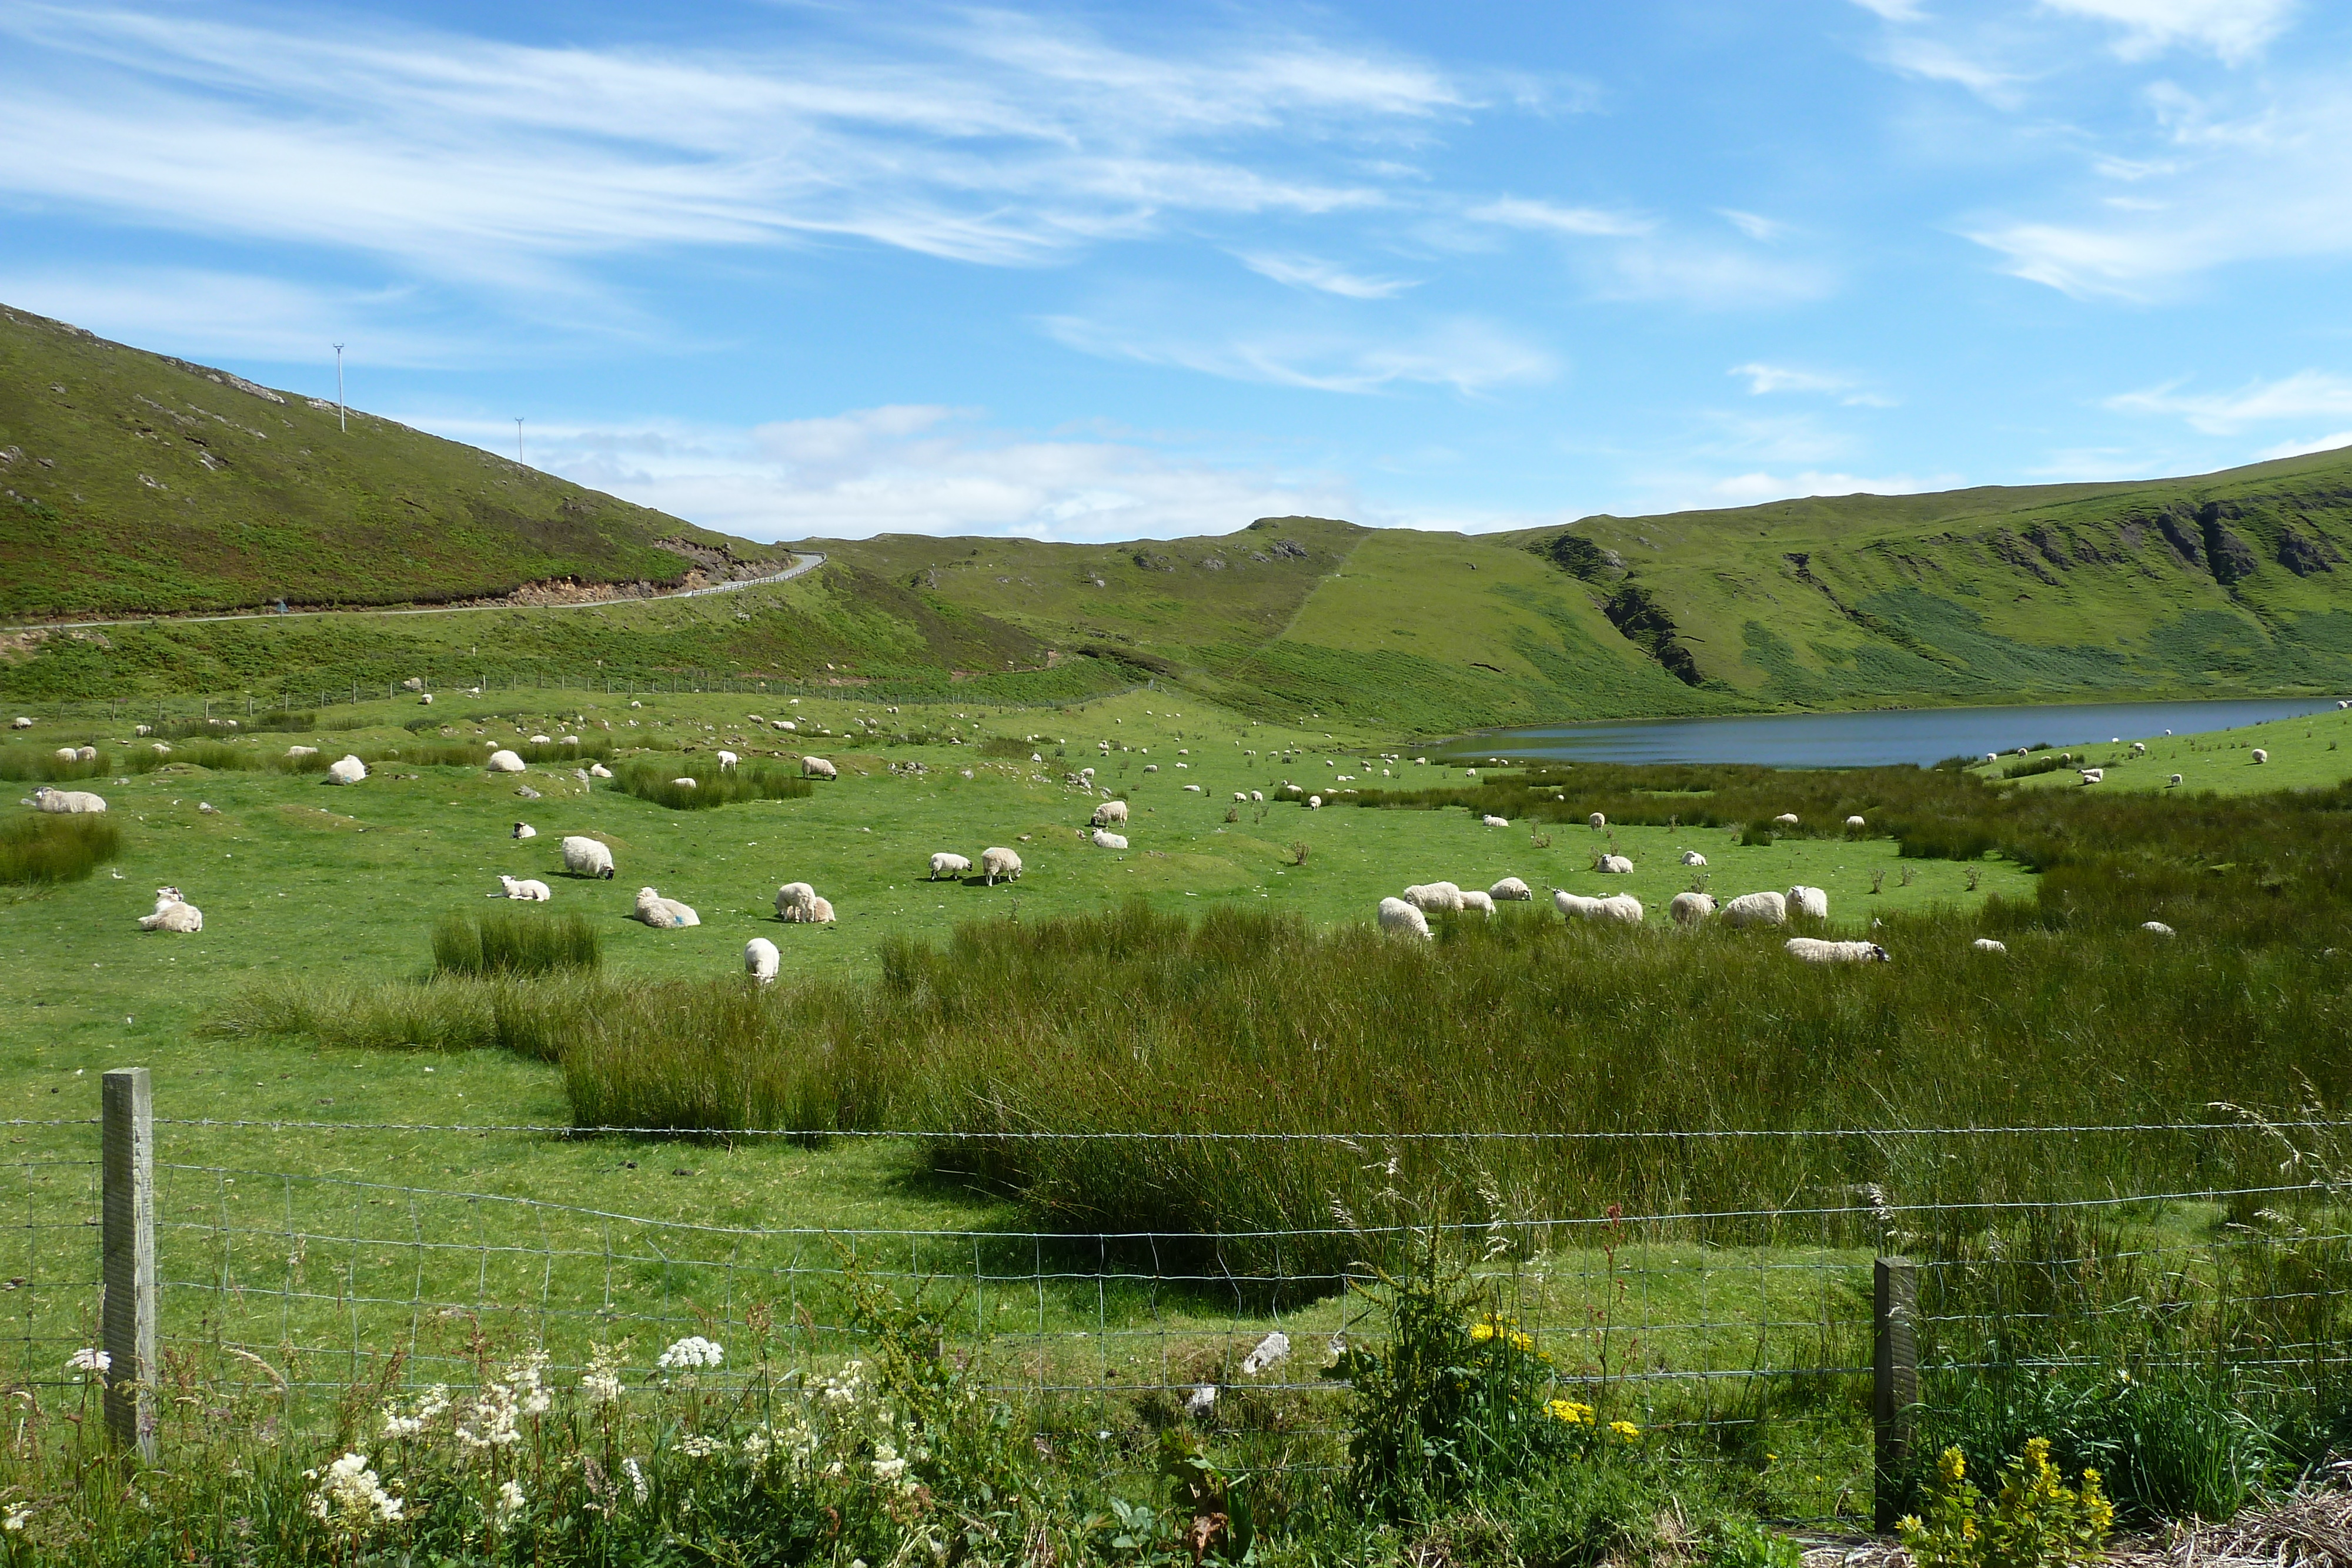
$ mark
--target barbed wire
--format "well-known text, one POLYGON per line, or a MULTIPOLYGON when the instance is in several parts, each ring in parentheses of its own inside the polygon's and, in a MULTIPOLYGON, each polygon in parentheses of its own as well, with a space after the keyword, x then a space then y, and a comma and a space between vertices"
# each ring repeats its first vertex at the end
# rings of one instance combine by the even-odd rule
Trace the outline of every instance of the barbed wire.
MULTIPOLYGON (((2285 1131, 2352 1131, 2352 1121, 2310 1119, 2145 1124, 2069 1124, 2036 1125, 1725 1129, 1494 1130, 1353 1132, 1324 1131, 1140 1131, 1135 1130, 736 1128, 614 1124, 380 1123, 294 1120, 155 1117, 154 1126, 289 1131, 492 1133, 559 1136, 635 1136, 656 1138, 873 1139, 908 1141, 1160 1142, 1310 1143, 1358 1145, 1394 1143, 1513 1141, 1538 1142, 2017 1136, 2285 1131)), ((0 1125, 56 1126, 97 1124, 95 1118, 78 1121, 17 1121, 0 1125)))

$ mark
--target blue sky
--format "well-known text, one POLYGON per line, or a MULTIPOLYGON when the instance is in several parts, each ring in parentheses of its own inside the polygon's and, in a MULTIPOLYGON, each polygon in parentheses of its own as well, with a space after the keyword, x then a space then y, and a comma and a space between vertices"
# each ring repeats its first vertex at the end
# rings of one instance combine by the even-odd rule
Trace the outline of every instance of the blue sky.
POLYGON ((332 392, 332 341, 346 342, 352 403, 509 453, 519 413, 530 462, 711 526, 764 539, 908 530, 1108 538, 1224 531, 1275 511, 1465 530, 1825 493, 2198 472, 2352 438, 2352 8, 2286 0, 1776 0, 1776 4, 961 6, 912 5, 68 5, 6 0, 0 36, 0 300, 307 392, 332 392))

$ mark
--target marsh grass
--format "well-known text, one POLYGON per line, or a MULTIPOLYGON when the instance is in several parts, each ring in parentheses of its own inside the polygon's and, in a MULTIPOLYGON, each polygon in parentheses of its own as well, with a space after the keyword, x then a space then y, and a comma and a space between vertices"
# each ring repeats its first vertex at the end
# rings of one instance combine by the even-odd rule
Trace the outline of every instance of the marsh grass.
POLYGON ((558 915, 530 908, 505 907, 473 915, 453 913, 443 916, 434 926, 432 940, 436 974, 471 977, 541 976, 597 968, 602 963, 601 939, 593 923, 578 914, 558 915))
POLYGON ((37 813, 0 821, 0 884, 49 884, 85 880, 100 866, 120 858, 124 836, 121 829, 107 816, 37 813))
POLYGON ((682 762, 633 763, 617 770, 616 782, 625 792, 665 808, 680 810, 707 810, 750 800, 804 799, 813 793, 814 783, 782 766, 747 761, 722 771, 716 759, 698 757, 682 762), (675 780, 689 777, 697 782, 689 788, 675 780))

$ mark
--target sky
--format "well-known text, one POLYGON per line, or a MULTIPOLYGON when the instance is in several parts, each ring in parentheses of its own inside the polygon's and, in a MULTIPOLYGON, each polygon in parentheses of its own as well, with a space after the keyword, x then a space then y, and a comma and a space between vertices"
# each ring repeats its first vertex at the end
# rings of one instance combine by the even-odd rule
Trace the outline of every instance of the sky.
POLYGON ((1092 540, 1224 532, 1278 513, 1469 532, 1804 496, 2189 474, 2352 442, 2352 7, 2307 0, 1782 0, 1757 3, 969 5, 908 4, 123 5, 0 4, 0 301, 308 394, 333 395, 338 341, 352 405, 513 455, 572 479, 753 539, 961 532, 1092 540))

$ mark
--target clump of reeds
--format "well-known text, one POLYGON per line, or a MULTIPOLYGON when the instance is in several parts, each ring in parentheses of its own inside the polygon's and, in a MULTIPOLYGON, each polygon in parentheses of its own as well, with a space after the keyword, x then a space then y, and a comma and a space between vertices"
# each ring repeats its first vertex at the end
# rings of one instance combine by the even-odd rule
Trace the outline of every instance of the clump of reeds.
POLYGON ((683 762, 634 763, 618 770, 616 782, 625 792, 672 810, 705 810, 749 800, 801 799, 812 794, 813 783, 782 767, 748 762, 722 770, 715 758, 698 758, 683 762), (690 787, 676 781, 688 777, 696 780, 690 787))
POLYGON ((121 829, 105 815, 69 815, 40 813, 0 821, 0 884, 45 884, 84 880, 99 867, 120 857, 123 837, 121 829))
POLYGON ((454 913, 442 917, 434 926, 432 940, 436 973, 470 977, 499 976, 518 977, 595 969, 602 963, 601 940, 593 925, 584 916, 508 906, 472 915, 454 913))

